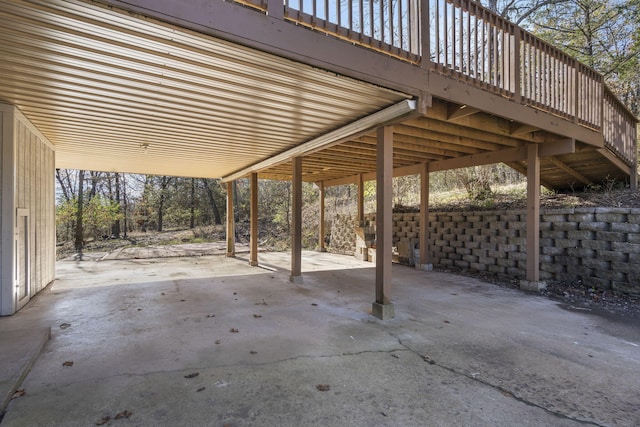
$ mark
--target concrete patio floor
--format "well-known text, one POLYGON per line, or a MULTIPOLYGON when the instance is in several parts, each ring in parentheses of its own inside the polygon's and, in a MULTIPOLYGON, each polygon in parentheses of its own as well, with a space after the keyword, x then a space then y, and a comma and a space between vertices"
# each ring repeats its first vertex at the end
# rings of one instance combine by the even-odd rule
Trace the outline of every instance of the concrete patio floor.
POLYGON ((19 341, 16 337, 31 337, 31 352, 37 351, 37 342, 51 327, 51 337, 21 386, 26 394, 9 402, 1 426, 92 426, 109 416, 108 426, 304 426, 481 426, 600 425, 631 426, 640 424, 640 328, 635 324, 564 307, 550 300, 465 277, 393 266, 395 320, 381 321, 369 315, 374 294, 374 266, 345 256, 307 252, 303 254, 304 285, 288 282, 288 253, 260 253, 260 261, 266 268, 249 268, 246 259, 217 256, 158 259, 102 260, 99 256, 83 261, 59 261, 56 282, 13 317, 0 318, 0 358, 6 378, 19 341))

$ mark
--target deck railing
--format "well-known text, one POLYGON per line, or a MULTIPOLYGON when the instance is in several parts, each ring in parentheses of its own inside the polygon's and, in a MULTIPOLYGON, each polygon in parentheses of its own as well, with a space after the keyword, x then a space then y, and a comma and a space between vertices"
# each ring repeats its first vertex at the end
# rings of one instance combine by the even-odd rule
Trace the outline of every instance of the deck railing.
POLYGON ((635 160, 635 131, 636 119, 606 87, 600 74, 561 51, 471 0, 235 0, 268 13, 275 6, 284 19, 384 53, 394 57, 460 80, 482 89, 561 117, 602 133, 607 146, 630 166, 635 160))

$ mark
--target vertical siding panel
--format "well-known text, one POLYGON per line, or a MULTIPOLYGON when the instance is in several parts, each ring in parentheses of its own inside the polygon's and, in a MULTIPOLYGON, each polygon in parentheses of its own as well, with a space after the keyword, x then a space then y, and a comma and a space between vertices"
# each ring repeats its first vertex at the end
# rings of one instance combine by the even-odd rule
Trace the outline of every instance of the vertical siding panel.
POLYGON ((20 116, 16 116, 16 135, 15 140, 17 153, 16 160, 16 199, 17 207, 29 209, 29 236, 31 275, 31 296, 45 288, 55 277, 55 198, 54 175, 55 159, 53 150, 27 120, 20 116))

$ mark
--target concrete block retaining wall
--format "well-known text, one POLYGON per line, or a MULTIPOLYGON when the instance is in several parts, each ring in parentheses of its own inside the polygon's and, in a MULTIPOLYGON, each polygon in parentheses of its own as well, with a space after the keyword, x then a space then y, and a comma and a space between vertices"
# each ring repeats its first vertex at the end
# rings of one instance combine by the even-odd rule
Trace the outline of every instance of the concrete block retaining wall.
MULTIPOLYGON (((611 289, 621 292, 640 295, 640 209, 610 208, 569 208, 542 210, 541 215, 540 233, 541 281, 581 282, 585 286, 601 290, 611 289)), ((526 278, 526 211, 480 211, 476 212, 429 212, 430 247, 433 264, 439 266, 451 266, 492 273, 517 279, 526 278)), ((413 265, 418 255, 419 245, 420 213, 396 213, 393 217, 393 239, 400 263, 413 265)), ((330 250, 342 253, 354 253, 355 247, 354 218, 341 216, 332 226, 330 250)), ((365 216, 370 225, 375 226, 375 214, 365 216)))

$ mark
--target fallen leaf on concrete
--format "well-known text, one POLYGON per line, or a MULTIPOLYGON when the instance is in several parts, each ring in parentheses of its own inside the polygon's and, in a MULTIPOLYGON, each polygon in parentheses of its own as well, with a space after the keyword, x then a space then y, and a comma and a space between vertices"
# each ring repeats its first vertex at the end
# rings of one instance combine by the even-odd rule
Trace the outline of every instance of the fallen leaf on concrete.
POLYGON ((97 427, 98 426, 106 424, 111 420, 111 418, 110 416, 106 416, 96 423, 97 427))
POLYGON ((316 389, 320 391, 329 391, 331 387, 327 384, 318 384, 317 386, 316 384, 316 389))
POLYGON ((70 367, 73 366, 74 362, 72 361, 64 361, 62 365, 66 367, 70 367))
POLYGON ((125 411, 120 412, 115 415, 114 419, 120 419, 125 418, 129 419, 133 414, 133 413, 127 410, 123 410, 125 411))
POLYGON ((428 356, 429 355, 424 355, 423 358, 424 361, 429 363, 430 364, 435 364, 435 361, 428 356))
POLYGON ((17 398, 22 397, 27 394, 26 393, 25 389, 19 389, 15 391, 12 397, 12 399, 16 399, 17 398))
POLYGON ((197 389, 197 392, 201 392, 205 390, 207 388, 205 387, 201 387, 197 389))
POLYGON ((66 329, 70 327, 72 325, 69 323, 63 323, 60 325, 60 329, 66 329))
POLYGON ((231 328, 230 331, 232 333, 238 333, 239 331, 239 330, 235 328, 231 328))
POLYGON ((184 378, 190 379, 193 378, 197 377, 200 374, 197 372, 193 373, 192 373, 184 376, 184 378))
POLYGON ((252 316, 255 318, 261 318, 264 316, 255 314, 252 316))
POLYGON ((250 354, 254 355, 258 353, 256 352, 258 351, 252 350, 251 349, 250 354))

